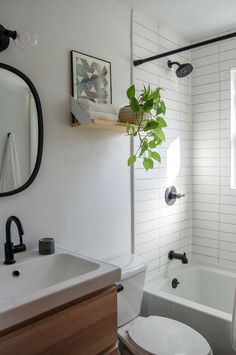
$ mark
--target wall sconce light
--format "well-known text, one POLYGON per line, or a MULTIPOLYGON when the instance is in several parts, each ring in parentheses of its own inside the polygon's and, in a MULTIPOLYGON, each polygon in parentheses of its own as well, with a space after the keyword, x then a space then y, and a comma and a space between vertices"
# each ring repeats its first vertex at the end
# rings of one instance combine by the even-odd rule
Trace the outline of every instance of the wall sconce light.
POLYGON ((38 41, 38 36, 36 35, 31 34, 31 31, 23 27, 21 27, 16 31, 12 31, 5 28, 4 26, 0 25, 0 52, 1 52, 8 48, 11 39, 13 40, 16 46, 25 49, 30 49, 37 45, 38 41))
POLYGON ((11 39, 15 40, 17 36, 17 32, 16 31, 12 31, 5 29, 1 24, 0 27, 0 52, 3 51, 8 48, 10 42, 10 38, 13 38, 11 39))

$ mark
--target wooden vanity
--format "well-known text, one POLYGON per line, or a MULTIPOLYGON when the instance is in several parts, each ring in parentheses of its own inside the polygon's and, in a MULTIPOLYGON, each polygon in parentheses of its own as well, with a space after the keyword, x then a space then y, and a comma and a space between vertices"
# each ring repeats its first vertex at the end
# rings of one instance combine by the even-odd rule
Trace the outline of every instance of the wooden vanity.
POLYGON ((112 285, 108 287, 42 314, 17 325, 0 332, 0 355, 7 355, 91 355, 100 354, 113 355, 118 354, 117 345, 117 293, 115 285, 112 285))

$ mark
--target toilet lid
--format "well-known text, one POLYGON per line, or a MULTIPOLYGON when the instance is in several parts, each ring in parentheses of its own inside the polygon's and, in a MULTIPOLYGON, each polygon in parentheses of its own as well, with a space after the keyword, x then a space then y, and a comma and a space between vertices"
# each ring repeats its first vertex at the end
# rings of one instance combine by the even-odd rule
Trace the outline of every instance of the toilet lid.
POLYGON ((147 352, 158 355, 206 355, 211 354, 211 349, 208 343, 203 336, 202 336, 196 331, 190 327, 180 322, 167 318, 155 316, 150 316, 133 323, 133 324, 128 331, 128 333, 132 341, 142 349, 147 352))

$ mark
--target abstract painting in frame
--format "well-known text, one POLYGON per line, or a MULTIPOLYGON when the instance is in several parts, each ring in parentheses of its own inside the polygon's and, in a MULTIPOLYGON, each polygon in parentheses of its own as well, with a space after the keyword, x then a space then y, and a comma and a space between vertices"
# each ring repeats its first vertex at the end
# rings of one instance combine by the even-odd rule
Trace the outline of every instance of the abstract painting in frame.
POLYGON ((75 51, 71 51, 72 67, 72 81, 73 95, 74 99, 88 99, 96 103, 105 103, 112 104, 112 96, 111 73, 111 63, 105 60, 99 59, 86 54, 75 51))

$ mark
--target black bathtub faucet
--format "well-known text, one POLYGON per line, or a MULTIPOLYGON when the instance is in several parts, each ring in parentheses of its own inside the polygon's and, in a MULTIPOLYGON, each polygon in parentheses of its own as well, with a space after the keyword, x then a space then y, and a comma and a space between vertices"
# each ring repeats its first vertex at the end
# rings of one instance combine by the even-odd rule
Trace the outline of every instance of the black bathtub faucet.
POLYGON ((188 259, 185 252, 183 254, 177 253, 173 250, 172 250, 170 251, 169 251, 168 255, 168 259, 171 260, 175 259, 183 261, 182 262, 182 264, 188 264, 188 259))

